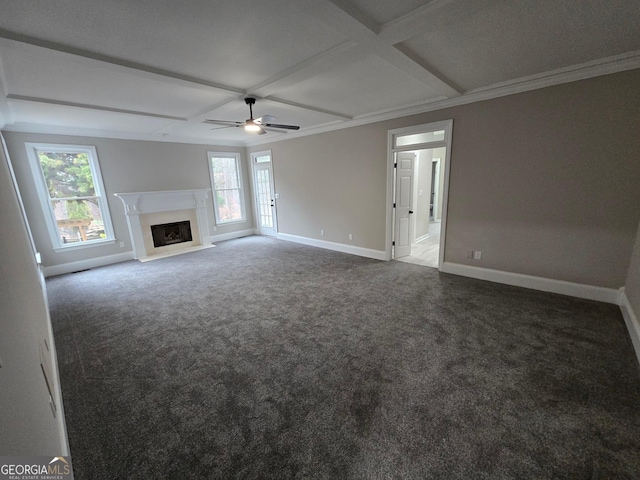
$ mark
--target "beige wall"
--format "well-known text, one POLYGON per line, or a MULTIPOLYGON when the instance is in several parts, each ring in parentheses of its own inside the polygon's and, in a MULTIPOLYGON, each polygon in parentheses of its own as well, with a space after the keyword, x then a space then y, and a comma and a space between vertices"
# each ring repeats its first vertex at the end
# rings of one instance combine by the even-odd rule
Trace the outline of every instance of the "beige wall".
POLYGON ((254 147, 250 151, 272 148, 276 189, 282 195, 278 205, 280 232, 344 243, 350 231, 354 236, 353 245, 380 250, 385 249, 385 212, 387 132, 391 129, 449 119, 454 119, 445 261, 616 289, 624 285, 640 214, 640 163, 636 154, 640 149, 639 121, 640 101, 640 69, 407 117, 254 147), (482 250, 482 261, 467 260, 466 250, 482 250), (319 234, 322 227, 328 234, 323 238, 319 234))
POLYGON ((631 259, 627 275, 625 286, 625 293, 633 310, 636 317, 640 319, 640 224, 639 224, 631 259))
MULTIPOLYGON (((228 151, 239 152, 243 157, 245 149, 213 146, 128 140, 5 132, 8 148, 11 155, 27 213, 32 225, 35 242, 43 257, 43 265, 52 266, 102 256, 120 254, 131 250, 130 237, 122 203, 113 193, 211 188, 207 151, 228 151), (115 245, 94 247, 59 253, 53 251, 28 163, 25 142, 76 144, 96 146, 116 237, 120 241, 125 241, 126 247, 121 249, 117 241, 115 245)), ((253 218, 251 211, 249 175, 243 158, 243 183, 245 187, 245 202, 247 213, 247 222, 220 226, 214 231, 215 221, 211 197, 207 209, 211 236, 252 228, 253 218)))
POLYGON ((386 194, 386 130, 381 126, 370 126, 331 132, 252 148, 250 152, 271 149, 276 192, 280 195, 277 206, 279 232, 338 243, 350 244, 384 251, 386 194), (353 242, 348 241, 348 233, 353 233, 353 242), (324 238, 320 234, 321 228, 326 232, 324 238))
MULTIPOLYGON (((58 419, 54 419, 49 403, 49 394, 40 365, 39 346, 46 340, 49 345, 53 345, 47 311, 37 266, 4 153, 0 147, 0 216, 2 223, 0 230, 0 240, 2 247, 0 266, 0 357, 2 364, 0 373, 0 455, 51 455, 68 454, 61 414, 59 397, 58 400, 58 419)), ((54 369, 55 390, 54 398, 59 396, 57 373, 54 369)), ((53 353, 48 353, 48 360, 52 365, 55 357, 53 353)))
POLYGON ((611 288, 620 288, 624 283, 637 223, 640 217, 640 164, 636 155, 640 148, 639 123, 640 99, 637 86, 640 81, 639 70, 544 89, 471 105, 455 112, 454 136, 452 152, 446 261, 477 264, 464 259, 465 250, 482 250, 483 258, 479 265, 495 269, 611 288))

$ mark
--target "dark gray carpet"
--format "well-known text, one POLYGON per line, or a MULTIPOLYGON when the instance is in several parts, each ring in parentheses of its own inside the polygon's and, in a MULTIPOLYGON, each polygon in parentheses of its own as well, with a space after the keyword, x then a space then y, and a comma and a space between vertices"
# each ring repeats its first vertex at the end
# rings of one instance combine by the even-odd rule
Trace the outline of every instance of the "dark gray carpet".
POLYGON ((284 479, 289 478, 348 479, 446 479, 559 478, 584 479, 640 478, 640 371, 618 307, 443 274, 434 269, 397 262, 382 262, 261 237, 252 237, 220 243, 216 248, 146 263, 133 261, 47 280, 74 468, 77 479, 156 478, 284 479))

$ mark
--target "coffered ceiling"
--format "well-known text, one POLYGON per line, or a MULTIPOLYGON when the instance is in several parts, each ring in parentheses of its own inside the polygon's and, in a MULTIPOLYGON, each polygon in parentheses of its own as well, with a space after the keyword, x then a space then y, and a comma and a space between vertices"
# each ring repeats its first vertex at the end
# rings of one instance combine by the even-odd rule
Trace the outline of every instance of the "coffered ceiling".
POLYGON ((7 130, 228 145, 248 145, 410 114, 591 76, 640 67, 640 3, 636 0, 338 0, 64 0, 0 0, 0 124, 7 130), (273 132, 259 136, 234 127, 222 128, 202 123, 205 119, 243 121, 250 116, 244 97, 257 97, 253 116, 274 115, 279 123, 301 125, 300 132, 273 132))

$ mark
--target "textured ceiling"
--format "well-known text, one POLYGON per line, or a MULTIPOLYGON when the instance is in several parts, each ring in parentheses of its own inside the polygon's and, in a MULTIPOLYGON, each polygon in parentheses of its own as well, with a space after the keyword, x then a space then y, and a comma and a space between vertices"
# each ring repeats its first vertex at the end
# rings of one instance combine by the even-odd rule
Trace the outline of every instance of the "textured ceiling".
POLYGON ((269 0, 194 0, 182 2, 163 0, 67 0, 63 2, 0 0, 0 125, 9 130, 215 144, 244 145, 374 121, 574 79, 640 67, 640 5, 637 0, 428 0, 269 0), (223 128, 201 123, 206 119, 244 121, 250 114, 243 100, 248 95, 258 97, 253 116, 275 115, 278 123, 301 125, 300 132, 271 132, 258 137, 237 127, 223 128))

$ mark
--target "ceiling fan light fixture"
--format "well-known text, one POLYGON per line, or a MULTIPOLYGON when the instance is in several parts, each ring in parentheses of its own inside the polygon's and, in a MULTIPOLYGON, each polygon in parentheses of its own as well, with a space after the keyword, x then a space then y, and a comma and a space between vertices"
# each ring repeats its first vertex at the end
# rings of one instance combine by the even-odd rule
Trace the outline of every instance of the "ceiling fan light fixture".
POLYGON ((247 121, 244 127, 245 130, 251 132, 257 132, 261 130, 261 127, 252 121, 247 120, 247 121))
POLYGON ((299 126, 280 124, 270 123, 277 118, 271 115, 266 115, 254 119, 252 107, 255 103, 255 98, 251 97, 245 98, 245 102, 249 107, 250 113, 250 117, 243 122, 238 121, 218 120, 204 120, 204 123, 216 124, 224 126, 220 128, 235 127, 244 127, 245 132, 256 133, 260 135, 266 134, 268 129, 283 130, 299 130, 299 126))

